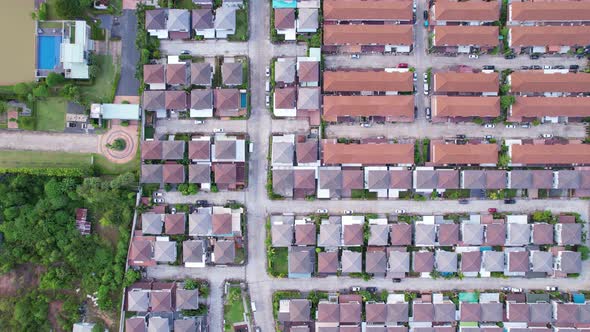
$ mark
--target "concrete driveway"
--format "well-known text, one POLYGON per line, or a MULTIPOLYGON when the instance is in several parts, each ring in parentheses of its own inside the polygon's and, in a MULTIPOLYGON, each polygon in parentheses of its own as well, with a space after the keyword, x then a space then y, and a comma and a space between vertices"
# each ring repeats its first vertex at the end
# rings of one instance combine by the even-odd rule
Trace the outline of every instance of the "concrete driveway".
POLYGON ((123 10, 123 15, 118 18, 120 26, 122 48, 121 61, 121 73, 119 82, 116 93, 117 96, 138 96, 139 82, 135 76, 136 66, 139 60, 139 51, 136 46, 135 43, 137 31, 137 18, 134 10, 127 9, 123 10))

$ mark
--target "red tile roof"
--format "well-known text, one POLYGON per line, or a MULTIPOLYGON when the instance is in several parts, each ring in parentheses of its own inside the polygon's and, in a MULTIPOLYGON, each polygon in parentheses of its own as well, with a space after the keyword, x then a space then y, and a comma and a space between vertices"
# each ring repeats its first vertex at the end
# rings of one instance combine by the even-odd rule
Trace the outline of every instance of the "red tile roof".
POLYGON ((384 70, 351 70, 347 71, 324 71, 324 92, 346 92, 369 91, 413 91, 413 74, 410 72, 387 72, 384 70))
POLYGON ((414 144, 399 144, 379 143, 357 144, 323 143, 323 162, 327 165, 350 164, 376 165, 391 164, 413 164, 414 160, 414 144))
POLYGON ((495 144, 466 144, 462 145, 456 144, 446 144, 442 142, 431 142, 431 162, 437 165, 471 164, 496 164, 498 161, 498 146, 495 144))
POLYGON ((479 92, 497 92, 499 89, 499 73, 473 73, 451 72, 438 72, 434 74, 434 91, 445 93, 452 92, 470 92, 474 93, 479 92))
POLYGON ((409 95, 398 95, 394 96, 324 96, 323 118, 327 121, 334 122, 338 121, 338 117, 363 117, 378 116, 388 118, 388 121, 405 122, 410 122, 414 120, 414 97, 409 95))
POLYGON ((583 92, 590 91, 590 74, 582 73, 558 73, 546 74, 541 71, 518 71, 510 74, 510 84, 512 92, 527 93, 532 93, 537 92, 541 93, 546 92, 583 92))
POLYGON ((490 22, 499 20, 500 14, 500 1, 460 1, 437 0, 432 7, 432 20, 435 21, 477 21, 490 22))
POLYGON ((514 1, 509 4, 509 21, 586 21, 590 21, 590 2, 584 1, 556 1, 552 2, 548 1, 534 1, 518 2, 514 1))
POLYGON ((435 26, 434 31, 435 36, 433 42, 434 46, 461 46, 472 45, 492 47, 498 46, 499 42, 499 26, 435 26))
POLYGON ((412 34, 413 25, 326 25, 325 24, 323 37, 324 45, 406 45, 408 46, 413 44, 413 32, 412 34))
POLYGON ((511 27, 509 34, 509 46, 514 47, 541 46, 584 46, 590 44, 590 26, 518 26, 516 27, 511 27))
POLYGON ((578 164, 590 164, 590 144, 579 144, 572 143, 568 144, 553 144, 549 145, 545 144, 534 144, 512 145, 511 148, 512 153, 511 162, 515 164, 533 165, 544 164, 559 164, 563 165, 578 164))
POLYGON ((323 0, 323 14, 325 20, 377 20, 381 21, 386 20, 412 20, 412 1, 408 0, 323 0))
POLYGON ((500 115, 500 97, 496 97, 448 96, 433 96, 431 100, 432 106, 432 117, 496 117, 500 115))

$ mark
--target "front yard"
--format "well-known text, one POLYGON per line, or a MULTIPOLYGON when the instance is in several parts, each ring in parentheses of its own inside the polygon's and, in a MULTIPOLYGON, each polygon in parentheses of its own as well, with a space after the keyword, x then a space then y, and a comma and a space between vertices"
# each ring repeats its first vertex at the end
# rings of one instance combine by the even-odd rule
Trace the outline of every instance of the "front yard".
POLYGON ((36 108, 36 120, 35 129, 41 131, 64 131, 65 127, 66 101, 63 97, 50 97, 45 99, 37 101, 36 108))
POLYGON ((244 314, 245 312, 242 297, 242 290, 238 285, 230 287, 225 301, 224 310, 224 331, 230 332, 233 331, 233 324, 235 323, 244 322, 244 314))
POLYGON ((268 258, 269 272, 272 276, 277 277, 286 277, 288 274, 288 248, 280 248, 271 248, 272 254, 268 254, 268 258))

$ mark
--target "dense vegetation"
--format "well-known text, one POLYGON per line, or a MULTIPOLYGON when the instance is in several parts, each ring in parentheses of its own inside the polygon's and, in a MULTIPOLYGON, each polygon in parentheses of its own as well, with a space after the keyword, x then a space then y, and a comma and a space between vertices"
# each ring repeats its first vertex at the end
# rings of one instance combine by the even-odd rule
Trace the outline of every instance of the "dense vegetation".
POLYGON ((0 231, 4 236, 0 249, 0 273, 4 273, 24 264, 43 267, 38 285, 22 285, 15 297, 0 297, 0 325, 4 331, 49 331, 48 311, 50 302, 57 301, 63 305, 59 317, 55 317, 61 328, 71 331, 71 324, 79 318, 78 307, 88 294, 96 296, 99 310, 112 311, 118 302, 125 277, 124 269, 129 235, 129 225, 133 217, 134 191, 137 187, 135 175, 127 173, 107 181, 99 178, 50 177, 20 174, 16 175, 4 175, 0 177, 0 231), (81 236, 75 226, 75 209, 80 207, 89 208, 89 218, 93 221, 93 235, 81 236))

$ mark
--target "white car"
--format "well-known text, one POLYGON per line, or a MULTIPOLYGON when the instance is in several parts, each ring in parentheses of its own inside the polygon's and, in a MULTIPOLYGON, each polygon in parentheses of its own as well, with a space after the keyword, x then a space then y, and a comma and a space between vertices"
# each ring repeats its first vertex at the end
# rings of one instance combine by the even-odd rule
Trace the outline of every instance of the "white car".
POLYGON ((523 291, 523 289, 521 288, 512 287, 511 290, 511 292, 516 293, 522 293, 523 291))
POLYGON ((491 135, 485 135, 484 138, 488 140, 493 139, 493 136, 491 135))
POLYGON ((194 124, 204 124, 204 121, 202 120, 196 120, 195 119, 194 124))
POLYGON ((403 214, 407 212, 403 209, 396 209, 395 212, 397 214, 403 214))
POLYGON ((417 77, 418 77, 416 72, 414 72, 413 75, 413 80, 416 81, 417 81, 417 77))
POLYGON ((467 57, 470 59, 478 59, 478 55, 476 54, 471 54, 467 57))
POLYGON ((351 57, 351 59, 360 59, 360 55, 358 54, 352 54, 351 57))
POLYGON ((428 81, 428 74, 426 73, 423 74, 423 79, 424 83, 427 83, 428 81))
POLYGON ((159 204, 164 203, 164 199, 162 198, 154 198, 153 201, 154 203, 159 204))
POLYGON ((558 287, 554 286, 548 286, 547 285, 546 290, 552 292, 558 291, 558 287))
POLYGON ((521 125, 521 128, 529 128, 532 126, 530 124, 526 123, 525 123, 521 125))
POLYGON ((269 107, 270 105, 270 96, 268 95, 266 95, 265 102, 266 107, 269 107))
POLYGON ((486 128, 495 128, 495 124, 491 123, 488 123, 483 126, 486 128))
POLYGON ((345 210, 344 213, 345 215, 349 215, 353 214, 353 211, 351 210, 345 210))
POLYGON ((551 138, 554 136, 551 134, 542 134, 542 137, 545 138, 551 138))
POLYGON ((357 286, 353 286, 352 288, 351 286, 351 291, 354 292, 359 292, 361 289, 361 287, 357 286))
POLYGON ((328 210, 326 209, 318 209, 316 212, 316 213, 321 214, 327 214, 328 212, 328 210))
POLYGON ((171 210, 171 214, 176 214, 177 211, 175 207, 172 207, 171 210))
POLYGON ((266 70, 265 73, 266 77, 269 77, 270 75, 270 70, 269 66, 266 66, 266 70))
POLYGON ((223 128, 214 128, 213 131, 215 133, 222 133, 224 131, 223 128))
POLYGON ((551 69, 551 66, 547 65, 545 65, 544 64, 543 69, 551 69))
POLYGON ((512 124, 506 124, 506 126, 504 127, 509 128, 516 128, 516 125, 512 124))
POLYGON ((155 192, 153 193, 154 197, 163 197, 163 193, 161 192, 155 192))
POLYGON ((371 127, 371 124, 369 123, 361 123, 361 126, 365 128, 367 128, 371 127))

